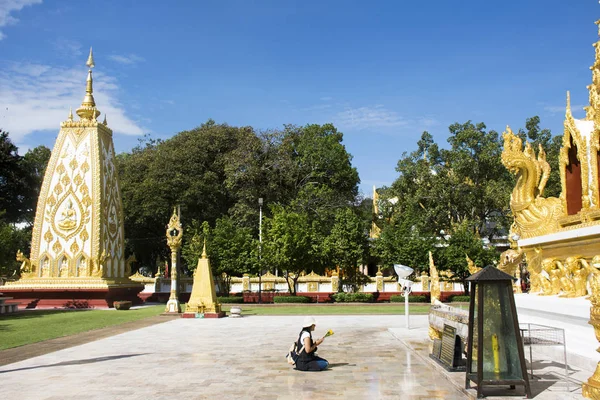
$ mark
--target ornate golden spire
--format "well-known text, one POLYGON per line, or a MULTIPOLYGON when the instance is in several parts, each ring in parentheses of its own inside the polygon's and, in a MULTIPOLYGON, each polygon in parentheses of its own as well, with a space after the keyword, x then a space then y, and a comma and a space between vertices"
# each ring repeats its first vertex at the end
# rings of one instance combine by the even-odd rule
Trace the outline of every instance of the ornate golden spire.
POLYGON ((93 87, 92 68, 96 65, 94 64, 92 48, 90 48, 90 52, 86 64, 89 68, 88 74, 86 82, 86 94, 84 98, 80 108, 76 110, 81 119, 90 120, 94 120, 100 115, 100 111, 96 109, 95 101, 93 95, 93 87))
POLYGON ((206 239, 204 240, 203 251, 201 256, 204 260, 205 259, 207 258, 206 247, 206 239))
POLYGON ((70 107, 70 110, 68 118, 69 121, 73 121, 73 118, 72 107, 70 107))
POLYGON ((567 116, 572 115, 571 105, 570 96, 570 91, 567 91, 566 104, 566 114, 567 116))
MULTIPOLYGON (((586 113, 586 120, 595 120, 596 117, 600 116, 600 103, 599 99, 600 87, 600 40, 593 44, 595 51, 595 59, 594 64, 589 68, 592 72, 592 83, 586 87, 589 91, 589 106, 585 107, 586 113)), ((600 19, 595 22, 598 27, 600 37, 600 19)))

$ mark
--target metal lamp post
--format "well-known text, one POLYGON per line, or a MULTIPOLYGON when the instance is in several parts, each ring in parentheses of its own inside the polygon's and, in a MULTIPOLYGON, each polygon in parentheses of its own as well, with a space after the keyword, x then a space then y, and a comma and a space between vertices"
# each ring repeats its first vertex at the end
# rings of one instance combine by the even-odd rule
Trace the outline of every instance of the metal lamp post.
POLYGON ((177 279, 178 275, 177 270, 177 255, 182 243, 182 236, 183 230, 180 221, 180 217, 177 211, 175 207, 168 225, 166 233, 167 243, 171 250, 171 286, 170 297, 166 306, 165 312, 170 313, 181 313, 181 308, 177 294, 177 279))
POLYGON ((405 279, 415 271, 411 268, 400 264, 394 264, 394 269, 398 276, 398 283, 403 285, 403 294, 405 298, 405 314, 406 328, 410 330, 409 317, 409 295, 412 290, 412 281, 405 279))
POLYGON ((261 293, 262 289, 262 283, 261 279, 262 273, 262 212, 263 198, 259 198, 258 200, 259 208, 259 291, 258 300, 259 304, 262 303, 261 293))

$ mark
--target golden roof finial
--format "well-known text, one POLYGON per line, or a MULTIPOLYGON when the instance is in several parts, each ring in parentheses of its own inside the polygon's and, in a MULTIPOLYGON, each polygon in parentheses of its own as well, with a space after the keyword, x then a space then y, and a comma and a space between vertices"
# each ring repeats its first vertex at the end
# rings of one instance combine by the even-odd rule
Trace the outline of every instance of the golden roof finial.
POLYGON ((572 113, 571 109, 570 92, 571 91, 567 91, 566 104, 566 111, 567 115, 570 115, 572 113))
POLYGON ((70 110, 68 118, 69 121, 73 121, 73 118, 72 107, 70 107, 70 110))
POLYGON ((100 115, 100 111, 96 109, 95 101, 93 95, 93 87, 92 68, 96 65, 94 64, 92 48, 90 48, 90 52, 86 64, 89 68, 88 74, 86 82, 86 94, 84 98, 80 108, 76 110, 81 119, 94 121, 100 115))
POLYGON ((93 54, 92 47, 90 47, 90 51, 86 64, 90 69, 94 67, 95 66, 93 58, 93 54))
POLYGON ((205 259, 207 258, 206 247, 206 238, 204 241, 203 247, 202 258, 205 259))
POLYGON ((107 125, 107 117, 106 112, 104 118, 103 123, 106 127, 107 125))

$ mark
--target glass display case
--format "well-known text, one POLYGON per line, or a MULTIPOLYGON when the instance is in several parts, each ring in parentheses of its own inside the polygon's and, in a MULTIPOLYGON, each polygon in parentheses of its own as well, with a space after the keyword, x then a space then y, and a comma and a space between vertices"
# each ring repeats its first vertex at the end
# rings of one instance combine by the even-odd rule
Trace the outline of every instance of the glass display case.
POLYGON ((495 267, 489 266, 466 279, 470 285, 469 330, 467 345, 467 357, 466 388, 470 388, 471 381, 476 384, 478 397, 483 397, 482 391, 485 386, 507 386, 512 389, 517 385, 523 385, 527 397, 531 397, 528 378, 526 370, 522 340, 520 333, 512 286, 513 278, 495 267))

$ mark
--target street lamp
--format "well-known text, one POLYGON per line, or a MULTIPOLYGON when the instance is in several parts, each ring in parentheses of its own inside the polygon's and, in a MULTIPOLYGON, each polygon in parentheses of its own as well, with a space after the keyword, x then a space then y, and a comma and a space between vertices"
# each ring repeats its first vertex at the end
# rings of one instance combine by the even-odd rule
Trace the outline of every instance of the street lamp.
POLYGON ((412 287, 413 282, 406 279, 409 276, 414 272, 413 268, 399 264, 394 264, 395 271, 398 276, 398 283, 403 285, 402 289, 405 299, 405 312, 406 328, 409 329, 409 295, 412 290, 411 285, 412 287))
POLYGON ((259 198, 258 200, 259 208, 259 291, 258 300, 259 304, 262 303, 261 293, 262 287, 262 283, 261 279, 262 273, 262 212, 263 198, 259 198))
POLYGON ((171 262, 172 266, 171 271, 171 286, 170 297, 167 303, 165 312, 170 313, 181 313, 181 308, 177 294, 177 280, 178 276, 177 265, 177 255, 182 243, 182 236, 183 230, 180 221, 180 216, 175 207, 168 225, 166 233, 167 243, 171 250, 171 262))

